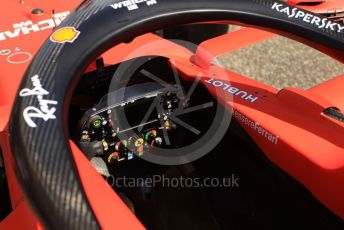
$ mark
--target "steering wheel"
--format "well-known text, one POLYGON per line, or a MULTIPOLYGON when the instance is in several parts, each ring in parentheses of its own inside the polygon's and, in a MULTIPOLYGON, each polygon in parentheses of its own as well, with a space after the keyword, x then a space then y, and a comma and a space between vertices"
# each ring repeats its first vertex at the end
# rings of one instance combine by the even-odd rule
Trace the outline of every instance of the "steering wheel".
POLYGON ((143 228, 139 222, 104 183, 99 181, 94 185, 98 189, 90 189, 90 182, 93 178, 100 179, 90 172, 85 177, 82 164, 86 160, 72 154, 67 125, 68 106, 73 91, 85 70, 94 60, 111 47, 145 33, 167 27, 191 23, 208 22, 233 22, 265 29, 311 44, 320 49, 332 52, 344 52, 344 31, 326 26, 320 28, 301 17, 297 17, 281 13, 278 9, 283 8, 283 3, 266 0, 160 0, 135 1, 139 9, 132 10, 126 5, 129 1, 105 0, 101 1, 86 1, 55 30, 68 34, 68 41, 53 36, 45 42, 28 69, 21 84, 19 93, 15 101, 10 122, 11 146, 14 155, 18 178, 25 194, 44 225, 50 229, 64 228, 69 229, 127 228, 143 228), (89 190, 104 191, 102 198, 95 196, 101 192, 89 190))

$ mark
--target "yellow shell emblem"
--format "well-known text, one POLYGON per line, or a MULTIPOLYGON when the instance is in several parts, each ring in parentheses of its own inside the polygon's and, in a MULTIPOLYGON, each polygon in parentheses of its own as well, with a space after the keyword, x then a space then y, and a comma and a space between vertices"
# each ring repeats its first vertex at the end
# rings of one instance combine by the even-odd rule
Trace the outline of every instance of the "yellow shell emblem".
POLYGON ((54 32, 50 37, 50 39, 52 42, 59 43, 64 43, 68 42, 69 43, 73 43, 78 37, 80 33, 81 32, 77 30, 73 27, 63 27, 54 32))

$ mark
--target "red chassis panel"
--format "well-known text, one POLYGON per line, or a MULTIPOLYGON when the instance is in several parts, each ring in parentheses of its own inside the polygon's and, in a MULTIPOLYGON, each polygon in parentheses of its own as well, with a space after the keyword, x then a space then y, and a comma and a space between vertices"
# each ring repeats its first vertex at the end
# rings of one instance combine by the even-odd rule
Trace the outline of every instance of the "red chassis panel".
POLYGON ((310 11, 321 14, 328 14, 339 13, 344 12, 344 1, 342 0, 288 0, 288 4, 302 8, 307 10, 310 11))
MULTIPOLYGON (((339 98, 344 98, 342 87, 344 83, 344 75, 306 91, 289 88, 280 91, 230 71, 211 64, 215 57, 272 37, 273 34, 254 29, 244 29, 203 42, 195 55, 186 49, 152 34, 147 34, 135 39, 132 43, 119 45, 103 55, 106 65, 115 64, 142 55, 160 55, 171 59, 171 63, 187 78, 193 79, 199 75, 204 85, 226 105, 229 111, 234 110, 233 114, 264 152, 269 159, 308 188, 319 200, 338 215, 344 219, 344 144, 341 140, 344 133, 343 124, 321 114, 325 108, 334 107, 344 111, 344 102, 339 98), (227 100, 230 87, 233 93, 235 88, 248 93, 252 96, 246 95, 234 96, 234 100, 227 100), (137 48, 143 46, 150 42, 155 42, 154 47, 148 46, 139 53, 131 54, 137 48), (225 42, 229 40, 238 42, 225 42)), ((13 101, 22 77, 32 58, 58 22, 70 10, 76 7, 82 1, 74 0, 57 3, 53 1, 26 0, 24 5, 14 0, 6 0, 6 8, 0 8, 3 21, 0 27, 1 32, 0 37, 1 50, 9 50, 13 55, 0 55, 0 67, 0 139, 5 161, 13 211, 0 225, 0 229, 19 227, 16 216, 20 216, 21 220, 33 229, 41 229, 40 224, 26 202, 15 178, 12 155, 8 145, 8 133, 7 126, 13 101), (39 28, 26 31, 13 25, 30 20, 39 28), (32 16, 31 11, 36 8, 42 8, 45 13, 32 16)), ((144 228, 113 191, 87 162, 85 157, 75 145, 71 143, 75 160, 90 203, 103 228, 113 227, 129 229, 139 229, 144 228), (122 216, 115 221, 110 216, 122 216)), ((310 44, 343 62, 343 54, 310 44)))

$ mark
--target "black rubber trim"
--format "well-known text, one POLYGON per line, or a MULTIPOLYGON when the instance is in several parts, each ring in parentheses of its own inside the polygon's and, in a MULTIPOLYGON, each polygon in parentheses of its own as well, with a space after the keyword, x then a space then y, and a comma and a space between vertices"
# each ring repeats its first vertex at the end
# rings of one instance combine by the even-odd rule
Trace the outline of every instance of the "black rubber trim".
POLYGON ((336 120, 344 123, 344 114, 342 112, 335 108, 329 108, 325 110, 324 109, 324 114, 334 119, 336 119, 336 120))
POLYGON ((328 29, 320 29, 300 19, 291 18, 271 9, 273 1, 264 0, 156 0, 158 4, 149 6, 145 2, 139 3, 139 9, 130 11, 125 7, 115 10, 109 5, 119 1, 109 0, 87 1, 63 22, 59 27, 72 26, 81 32, 79 36, 74 43, 59 44, 48 41, 43 45, 25 74, 19 89, 33 89, 31 77, 38 75, 43 88, 48 91, 50 95, 44 95, 44 99, 57 100, 55 118, 45 121, 41 119, 34 119, 38 127, 30 128, 23 118, 23 111, 30 106, 40 108, 37 95, 22 97, 18 95, 15 101, 10 122, 10 133, 11 147, 14 155, 17 168, 17 176, 29 201, 47 228, 56 229, 96 229, 100 227, 84 193, 73 159, 68 141, 67 122, 67 110, 71 94, 82 74, 88 65, 103 52, 114 45, 143 33, 169 27, 193 22, 230 20, 253 25, 281 30, 335 49, 339 51, 344 51, 344 35, 328 29))

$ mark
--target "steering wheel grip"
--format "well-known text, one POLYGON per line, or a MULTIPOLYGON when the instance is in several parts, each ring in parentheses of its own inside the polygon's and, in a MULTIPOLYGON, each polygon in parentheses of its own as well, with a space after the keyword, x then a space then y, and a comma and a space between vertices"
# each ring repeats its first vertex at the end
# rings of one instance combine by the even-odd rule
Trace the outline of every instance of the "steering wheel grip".
POLYGON ((72 39, 65 41, 51 39, 46 41, 27 70, 21 83, 19 92, 14 103, 10 124, 10 141, 17 171, 17 177, 27 198, 45 226, 50 229, 97 229, 101 227, 93 211, 85 194, 78 172, 69 146, 67 121, 68 113, 68 105, 73 91, 78 81, 90 63, 108 49, 115 45, 141 34, 159 29, 164 27, 195 22, 210 21, 233 21, 280 31, 343 52, 344 48, 344 31, 339 32, 325 27, 321 29, 314 25, 305 21, 301 18, 289 17, 273 8, 274 1, 266 0, 171 0, 142 1, 138 3, 139 9, 133 10, 128 10, 121 1, 107 0, 100 1, 86 1, 56 29, 66 28, 75 32, 72 39), (110 6, 117 3, 117 9, 110 6))

